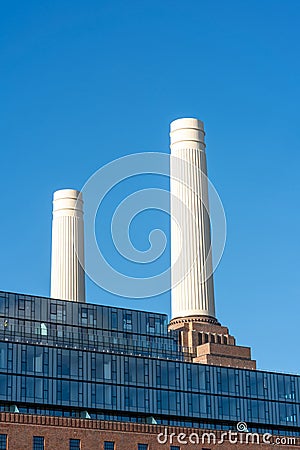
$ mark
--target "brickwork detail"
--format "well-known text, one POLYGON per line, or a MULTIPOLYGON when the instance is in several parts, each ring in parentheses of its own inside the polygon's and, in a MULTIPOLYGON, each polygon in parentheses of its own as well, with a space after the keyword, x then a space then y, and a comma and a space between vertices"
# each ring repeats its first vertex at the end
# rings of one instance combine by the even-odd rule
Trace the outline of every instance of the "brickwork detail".
POLYGON ((218 322, 209 321, 199 316, 185 318, 172 320, 169 325, 169 329, 179 331, 181 336, 181 345, 192 354, 193 362, 212 365, 239 368, 256 369, 256 361, 251 359, 251 350, 249 347, 237 346, 235 338, 229 334, 228 328, 220 325, 218 322))
MULTIPOLYGON (((45 450, 69 450, 69 439, 81 439, 81 450, 103 450, 105 441, 115 441, 115 450, 137 450, 139 443, 148 444, 148 450, 170 450, 170 439, 174 439, 172 445, 177 445, 182 449, 191 450, 199 448, 207 450, 236 450, 241 449, 262 450, 267 448, 271 445, 246 443, 234 444, 225 439, 223 443, 209 443, 197 445, 193 444, 189 441, 185 444, 180 445, 176 439, 182 433, 189 438, 192 433, 199 434, 199 429, 176 427, 168 427, 157 425, 105 421, 44 416, 17 414, 9 413, 0 413, 0 432, 8 435, 8 450, 32 450, 32 437, 36 435, 45 437, 45 450), (161 442, 163 442, 164 435, 168 437, 167 443, 159 443, 157 437, 162 432, 161 442), (171 438, 172 432, 175 437, 171 438)), ((292 445, 276 445, 277 450, 300 449, 300 439, 296 438, 292 445)), ((214 431, 217 442, 221 439, 222 431, 214 431)), ((211 433, 211 430, 201 430, 201 433, 211 433)), ((186 438, 181 435, 182 440, 186 438)))

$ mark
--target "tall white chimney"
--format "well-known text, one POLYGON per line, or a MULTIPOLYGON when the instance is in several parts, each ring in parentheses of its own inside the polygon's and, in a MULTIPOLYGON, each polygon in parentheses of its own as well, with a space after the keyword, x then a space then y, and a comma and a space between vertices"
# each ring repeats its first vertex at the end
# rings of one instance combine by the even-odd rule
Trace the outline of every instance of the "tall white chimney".
POLYGON ((53 198, 52 246, 51 277, 51 298, 81 302, 85 302, 85 281, 84 270, 79 262, 84 260, 84 235, 83 212, 83 203, 80 191, 69 189, 55 191, 53 198))
POLYGON ((172 319, 195 316, 210 318, 214 321, 215 315, 214 289, 212 271, 210 220, 206 208, 208 204, 208 193, 207 172, 204 135, 205 137, 203 122, 194 118, 182 118, 172 122, 170 128, 171 163, 170 167, 171 181, 171 216, 176 219, 177 225, 172 219, 171 226, 172 291, 172 319), (176 263, 179 254, 179 259, 176 263))

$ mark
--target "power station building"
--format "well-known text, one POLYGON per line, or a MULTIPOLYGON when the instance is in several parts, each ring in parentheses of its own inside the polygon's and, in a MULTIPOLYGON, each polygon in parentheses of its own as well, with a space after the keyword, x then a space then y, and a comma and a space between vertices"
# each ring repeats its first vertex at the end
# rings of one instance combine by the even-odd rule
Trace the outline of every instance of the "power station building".
POLYGON ((227 327, 220 324, 216 317, 214 295, 205 147, 203 123, 196 119, 177 119, 171 126, 171 212, 178 220, 171 230, 172 264, 172 317, 169 323, 167 315, 98 305, 85 302, 84 272, 80 263, 84 258, 83 225, 83 201, 80 192, 68 189, 54 193, 52 248, 51 299, 0 291, 0 450, 177 450, 198 448, 203 450, 245 448, 264 449, 273 444, 279 449, 300 448, 300 376, 259 371, 248 347, 237 346, 227 327))

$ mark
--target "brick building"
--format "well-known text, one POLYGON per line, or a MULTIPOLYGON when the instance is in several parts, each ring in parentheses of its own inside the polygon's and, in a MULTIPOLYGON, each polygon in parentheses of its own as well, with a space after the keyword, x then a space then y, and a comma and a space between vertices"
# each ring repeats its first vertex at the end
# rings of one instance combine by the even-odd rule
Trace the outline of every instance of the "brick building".
MULTIPOLYGON (((172 316, 170 324, 165 314, 104 306, 85 302, 84 274, 75 247, 79 245, 83 256, 83 205, 80 193, 71 189, 56 192, 54 201, 52 279, 52 299, 0 291, 0 450, 177 450, 199 448, 203 450, 245 448, 262 449, 274 444, 278 448, 299 448, 300 414, 300 376, 256 370, 256 362, 252 360, 250 348, 236 345, 236 340, 216 318, 212 269, 209 219, 203 206, 208 203, 205 149, 203 123, 195 119, 178 119, 171 126, 171 193, 191 210, 192 215, 183 214, 174 200, 170 207, 181 226, 183 247, 180 269, 186 276, 178 278, 178 265, 173 267, 172 316), (186 186, 193 179, 193 186, 186 186)), ((172 229, 172 251, 177 252, 180 239, 172 229)))
MULTIPOLYGON (((165 427, 187 432, 193 428, 199 431, 227 432, 236 431, 237 422, 245 421, 249 432, 285 437, 298 437, 300 424, 300 377, 260 371, 248 367, 246 358, 244 368, 230 366, 231 359, 223 356, 227 366, 195 363, 193 354, 180 347, 180 333, 175 330, 168 331, 167 316, 160 314, 2 292, 0 296, 0 406, 1 414, 0 435, 7 435, 7 445, 0 448, 20 450, 30 449, 77 448, 89 450, 104 449, 104 442, 115 442, 114 449, 139 448, 138 444, 150 445, 148 450, 172 446, 157 443, 157 435, 165 427), (38 440, 33 447, 33 436, 44 438, 42 445, 38 440)), ((232 361, 235 365, 235 345, 228 343, 222 345, 234 353, 232 361)), ((202 448, 219 448, 207 445, 202 448)))

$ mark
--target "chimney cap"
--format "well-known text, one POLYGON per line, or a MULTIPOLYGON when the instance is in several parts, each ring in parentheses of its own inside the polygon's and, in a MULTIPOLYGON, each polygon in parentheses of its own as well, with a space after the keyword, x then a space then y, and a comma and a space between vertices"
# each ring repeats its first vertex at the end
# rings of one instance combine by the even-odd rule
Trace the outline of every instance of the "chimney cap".
POLYGON ((78 199, 80 195, 80 191, 73 189, 62 189, 54 192, 53 196, 53 200, 66 199, 78 199))
POLYGON ((170 126, 170 130, 171 132, 176 130, 183 129, 194 129, 204 131, 204 125, 203 121, 200 120, 195 118, 178 118, 171 122, 170 126))
POLYGON ((179 118, 170 123, 170 136, 171 152, 184 149, 192 149, 192 148, 200 150, 205 151, 205 137, 204 126, 203 122, 195 118, 179 118))

